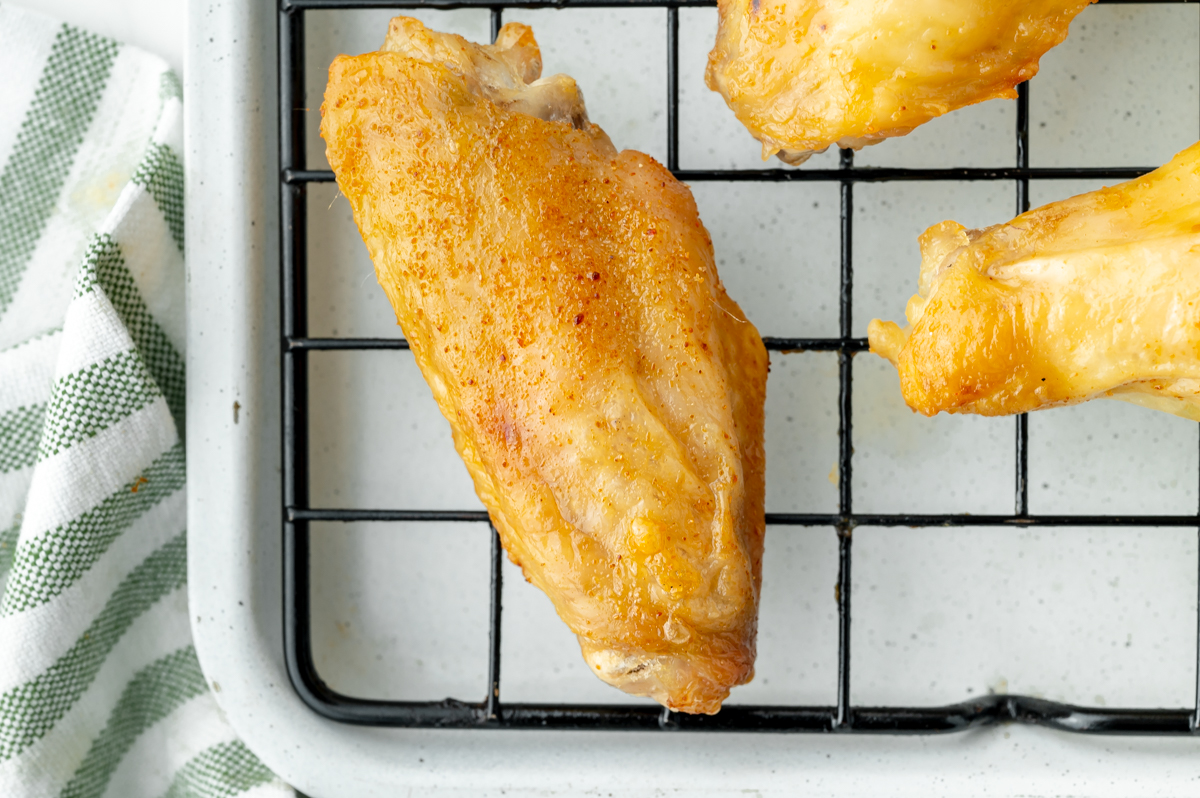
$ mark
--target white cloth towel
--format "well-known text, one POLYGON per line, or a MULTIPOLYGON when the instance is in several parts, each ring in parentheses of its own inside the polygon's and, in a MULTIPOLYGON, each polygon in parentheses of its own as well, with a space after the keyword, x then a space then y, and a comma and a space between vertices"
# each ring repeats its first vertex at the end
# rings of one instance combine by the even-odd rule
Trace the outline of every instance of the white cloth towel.
POLYGON ((132 798, 293 795, 236 737, 210 694, 193 649, 186 602, 184 399, 183 171, 181 165, 181 95, 179 82, 161 59, 12 6, 0 6, 0 359, 0 797, 54 796, 132 798))

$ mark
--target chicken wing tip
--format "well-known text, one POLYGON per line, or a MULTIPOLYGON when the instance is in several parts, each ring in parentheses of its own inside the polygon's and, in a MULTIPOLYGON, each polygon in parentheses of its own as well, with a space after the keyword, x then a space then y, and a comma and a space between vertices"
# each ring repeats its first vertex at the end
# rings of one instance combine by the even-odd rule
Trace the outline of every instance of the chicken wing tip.
POLYGON ((502 27, 493 44, 476 44, 456 34, 433 31, 413 17, 397 16, 391 20, 382 51, 395 52, 424 62, 440 64, 463 78, 471 91, 505 108, 548 121, 567 122, 577 129, 587 130, 589 122, 582 93, 573 79, 561 74, 541 79, 542 61, 540 50, 531 27, 512 21, 502 27))

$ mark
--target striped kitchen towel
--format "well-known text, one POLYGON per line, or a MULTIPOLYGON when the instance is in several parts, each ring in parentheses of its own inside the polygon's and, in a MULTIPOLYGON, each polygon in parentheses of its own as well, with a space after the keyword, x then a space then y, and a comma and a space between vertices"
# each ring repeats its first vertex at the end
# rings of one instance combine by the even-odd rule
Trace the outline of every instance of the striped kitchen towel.
POLYGON ((0 472, 0 797, 292 796, 235 736, 208 690, 193 648, 186 603, 183 201, 180 83, 162 61, 146 53, 12 7, 0 6, 0 472))

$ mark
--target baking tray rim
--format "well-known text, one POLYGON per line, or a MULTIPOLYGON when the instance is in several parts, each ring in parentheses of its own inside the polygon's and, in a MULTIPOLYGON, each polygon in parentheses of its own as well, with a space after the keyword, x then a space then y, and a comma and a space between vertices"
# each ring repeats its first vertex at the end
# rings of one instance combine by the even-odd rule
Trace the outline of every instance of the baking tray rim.
POLYGON ((1016 725, 943 737, 632 733, 527 731, 520 734, 481 734, 475 731, 369 728, 335 723, 313 714, 291 687, 283 660, 281 617, 278 344, 277 215, 274 88, 275 5, 273 1, 189 0, 185 72, 185 143, 187 176, 188 559, 190 617, 197 653, 221 710, 250 748, 283 779, 312 795, 392 795, 400 786, 425 793, 480 795, 507 788, 566 794, 602 788, 650 794, 663 787, 719 794, 753 788, 765 793, 793 794, 799 784, 821 785, 826 794, 858 794, 873 787, 916 794, 955 794, 1011 756, 1002 740, 1019 738, 1058 769, 1013 773, 1011 785, 1024 791, 1041 779, 1049 790, 1058 773, 1102 755, 1110 767, 1092 771, 1119 791, 1134 784, 1139 773, 1171 771, 1200 778, 1194 738, 1086 738, 1016 725), (928 779, 935 771, 940 779, 935 790, 928 779))

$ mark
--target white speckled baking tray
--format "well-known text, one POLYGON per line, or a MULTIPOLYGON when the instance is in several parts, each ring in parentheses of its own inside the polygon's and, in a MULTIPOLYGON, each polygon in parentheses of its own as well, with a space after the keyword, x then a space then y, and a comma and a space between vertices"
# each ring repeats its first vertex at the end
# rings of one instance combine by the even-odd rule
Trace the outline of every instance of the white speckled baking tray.
MULTIPOLYGON (((283 666, 281 643, 275 36, 273 4, 192 1, 186 71, 188 169, 190 589, 197 648, 221 705, 248 744, 281 775, 312 796, 424 794, 703 794, 942 795, 1179 794, 1198 790, 1200 742, 1187 739, 1084 738, 1017 726, 925 738, 382 730, 339 725, 312 714, 293 692, 283 666)), ((854 704, 946 704, 990 691, 1019 692, 1087 705, 1189 707, 1196 691, 1196 530, 1010 529, 860 529, 855 531, 854 704)), ((316 666, 332 687, 352 695, 406 699, 475 698, 486 675, 488 537, 486 525, 316 525, 313 534, 313 629, 316 666)), ((1034 166, 1159 164, 1200 136, 1200 9, 1196 6, 1105 5, 1087 8, 1031 86, 1031 159, 1034 166)), ((312 354, 312 503, 322 507, 478 508, 444 423, 406 351, 312 354)), ((837 187, 795 183, 694 186, 725 283, 765 335, 798 336, 837 334, 837 187)), ((863 512, 1010 512, 1012 499, 1012 420, 914 417, 902 404, 891 367, 870 355, 855 358, 855 510, 863 512)), ((1198 426, 1115 401, 1032 415, 1030 505, 1034 513, 1195 513, 1198 501, 1198 426)), ((505 16, 534 25, 548 72, 567 71, 580 81, 592 115, 619 145, 665 155, 663 10, 513 11, 505 16)), ((769 529, 757 679, 734 693, 735 702, 832 704, 836 686, 836 541, 833 529, 769 529)), ((897 319, 916 282, 918 232, 946 217, 977 226, 1009 219, 1016 203, 1011 185, 889 183, 855 187, 855 335, 876 315, 897 319)), ((835 512, 837 358, 823 353, 773 355, 768 402, 768 511, 835 512)), ((310 189, 310 334, 389 337, 397 331, 345 204, 332 185, 310 189)), ((544 598, 508 566, 504 598, 503 690, 507 701, 628 702, 585 671, 577 647, 544 598)), ((681 19, 681 167, 758 167, 757 147, 700 80, 716 11, 683 8, 681 19)), ((991 166, 1012 164, 1013 103, 995 101, 961 111, 859 155, 860 165, 991 166)), ((325 168, 316 124, 325 64, 337 54, 377 47, 388 12, 309 12, 309 168, 325 168)), ((489 31, 486 10, 417 13, 430 24, 483 40, 489 31)), ((1034 181, 1031 200, 1037 205, 1093 186, 1034 181)))

